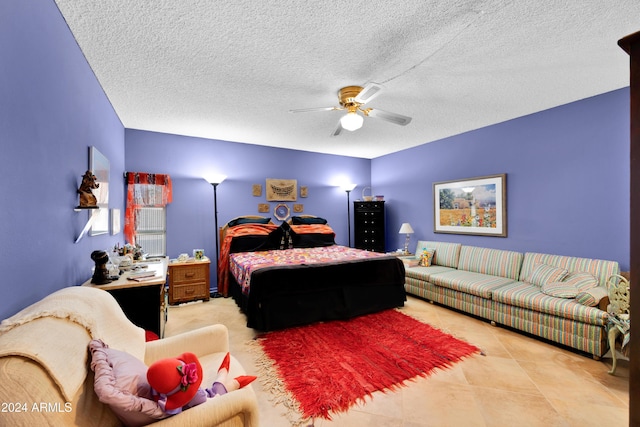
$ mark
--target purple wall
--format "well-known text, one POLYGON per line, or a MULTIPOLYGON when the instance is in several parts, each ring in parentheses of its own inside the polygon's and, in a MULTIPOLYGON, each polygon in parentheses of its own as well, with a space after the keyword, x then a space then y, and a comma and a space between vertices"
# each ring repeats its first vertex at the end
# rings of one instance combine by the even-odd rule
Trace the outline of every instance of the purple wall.
POLYGON ((410 222, 416 233, 412 237, 411 246, 419 240, 438 240, 494 248, 606 259, 618 261, 623 271, 629 270, 629 89, 625 88, 605 94, 378 158, 372 161, 372 183, 375 193, 386 195, 388 249, 402 247, 405 238, 397 234, 402 222, 410 222), (433 182, 475 177, 500 173, 507 173, 507 198, 508 238, 433 233, 433 182))
MULTIPOLYGON (((346 180, 358 184, 353 193, 354 197, 369 185, 371 160, 349 157, 328 155, 292 150, 127 129, 125 133, 125 149, 126 167, 127 171, 166 173, 172 176, 174 200, 167 208, 167 254, 171 257, 176 257, 181 253, 191 254, 194 248, 204 248, 207 255, 214 259, 215 248, 214 201, 212 186, 203 178, 211 173, 223 174, 228 178, 217 188, 218 216, 218 225, 222 226, 229 220, 241 215, 260 215, 273 217, 273 209, 277 202, 265 202, 265 178, 297 179, 298 186, 308 186, 308 197, 287 203, 291 209, 294 203, 304 204, 304 213, 325 217, 336 232, 336 241, 347 246, 347 194, 338 187, 339 182, 346 180), (272 210, 267 214, 259 214, 257 208, 259 203, 269 203, 272 210), (252 196, 252 184, 263 184, 262 197, 252 196)), ((212 264, 212 287, 215 287, 215 270, 212 264)))
POLYGON ((301 200, 307 213, 326 217, 336 231, 338 243, 347 243, 346 194, 336 186, 342 179, 358 183, 351 199, 359 198, 363 187, 372 183, 373 193, 386 195, 388 250, 402 246, 404 238, 396 233, 402 222, 410 222, 416 232, 412 240, 431 239, 498 248, 618 260, 623 270, 629 269, 629 93, 627 88, 368 161, 369 160, 132 130, 125 131, 67 27, 53 0, 7 0, 0 2, 0 178, 3 204, 0 210, 0 269, 4 274, 1 286, 0 320, 58 289, 79 284, 90 278, 90 253, 96 249, 107 249, 124 240, 122 234, 85 237, 77 245, 73 242, 87 220, 87 212, 73 212, 78 200, 76 189, 88 163, 88 147, 94 145, 111 161, 110 207, 124 210, 124 183, 122 177, 124 170, 169 173, 174 179, 174 203, 168 207, 168 255, 173 256, 202 247, 209 254, 214 254, 213 189, 202 177, 213 171, 229 176, 218 188, 219 225, 238 215, 257 214, 257 205, 266 199, 250 195, 252 184, 264 184, 265 178, 289 178, 309 187, 309 197, 301 200), (508 238, 433 234, 432 182, 496 174, 508 174, 508 238))
MULTIPOLYGON (((110 161, 112 175, 122 174, 124 167, 124 129, 83 56, 53 0, 3 0, 0 4, 0 127, 0 186, 2 193, 2 207, 0 211, 0 271, 4 272, 0 285, 1 298, 0 319, 7 317, 57 289, 80 284, 90 278, 92 262, 89 257, 94 249, 106 249, 122 237, 107 235, 83 238, 77 245, 73 243, 88 218, 87 212, 75 213, 73 209, 78 203, 77 188, 82 174, 88 169, 88 146, 96 146, 110 161)), ((111 189, 110 206, 123 209, 123 190, 119 185, 111 189)))

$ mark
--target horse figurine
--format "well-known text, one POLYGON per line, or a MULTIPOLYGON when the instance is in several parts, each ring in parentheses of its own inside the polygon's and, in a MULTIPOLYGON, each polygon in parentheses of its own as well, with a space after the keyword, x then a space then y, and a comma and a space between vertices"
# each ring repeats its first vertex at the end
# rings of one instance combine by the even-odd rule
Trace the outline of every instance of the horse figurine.
POLYGON ((97 178, 92 172, 88 170, 85 173, 82 178, 82 183, 77 191, 79 195, 79 208, 90 208, 97 207, 97 199, 91 190, 99 188, 99 183, 96 182, 97 178))

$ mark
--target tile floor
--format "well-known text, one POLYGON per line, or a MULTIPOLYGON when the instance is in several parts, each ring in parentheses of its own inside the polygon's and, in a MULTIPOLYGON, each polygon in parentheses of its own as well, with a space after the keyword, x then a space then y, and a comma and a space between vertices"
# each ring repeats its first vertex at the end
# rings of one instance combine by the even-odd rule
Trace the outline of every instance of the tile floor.
MULTIPOLYGON (((619 361, 616 376, 607 373, 611 366, 611 359, 596 360, 489 323, 410 296, 402 311, 481 348, 487 354, 469 358, 444 371, 439 371, 427 378, 419 378, 397 391, 385 393, 380 392, 345 413, 337 414, 331 421, 315 419, 315 427, 344 426, 408 427, 483 426, 491 427, 510 426, 603 426, 612 427, 628 425, 629 379, 629 365, 627 361, 619 361)), ((209 301, 170 306, 165 335, 169 336, 210 324, 221 323, 229 327, 231 352, 243 365, 248 374, 256 371, 254 357, 247 344, 255 337, 255 331, 246 327, 246 319, 231 298, 217 298, 209 301)), ((258 380, 251 385, 257 393, 262 427, 291 426, 283 414, 285 408, 272 404, 258 380)))

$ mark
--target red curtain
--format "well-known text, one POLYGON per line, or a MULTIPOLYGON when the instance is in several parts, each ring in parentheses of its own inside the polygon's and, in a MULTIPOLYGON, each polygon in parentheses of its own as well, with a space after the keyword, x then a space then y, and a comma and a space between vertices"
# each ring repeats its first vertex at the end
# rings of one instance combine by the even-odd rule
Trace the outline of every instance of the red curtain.
POLYGON ((155 174, 140 172, 126 172, 127 192, 127 198, 125 214, 125 218, 124 233, 127 243, 135 244, 135 215, 136 209, 143 207, 156 207, 165 206, 172 201, 172 185, 170 176, 165 174, 155 174))

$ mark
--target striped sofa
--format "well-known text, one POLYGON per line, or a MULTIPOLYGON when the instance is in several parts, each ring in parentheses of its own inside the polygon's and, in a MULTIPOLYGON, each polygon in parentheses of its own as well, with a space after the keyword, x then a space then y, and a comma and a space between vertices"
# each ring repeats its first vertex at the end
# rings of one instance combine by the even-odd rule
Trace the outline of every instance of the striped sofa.
POLYGON ((475 315, 590 354, 597 358, 605 354, 608 348, 606 336, 608 313, 597 306, 600 298, 606 295, 606 282, 611 275, 619 273, 618 262, 535 253, 526 253, 477 247, 445 242, 419 241, 416 250, 416 259, 420 257, 424 249, 435 250, 430 267, 418 266, 405 257, 405 288, 408 293, 475 315), (552 273, 560 270, 567 272, 565 277, 588 274, 597 281, 597 287, 581 293, 574 298, 552 296, 542 292, 541 281, 554 279, 552 273))

